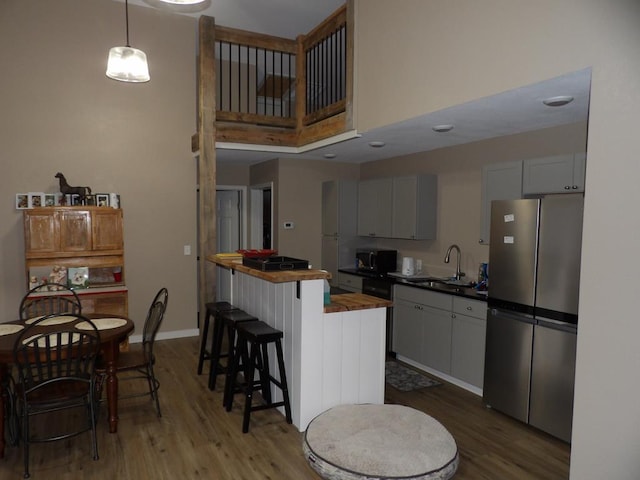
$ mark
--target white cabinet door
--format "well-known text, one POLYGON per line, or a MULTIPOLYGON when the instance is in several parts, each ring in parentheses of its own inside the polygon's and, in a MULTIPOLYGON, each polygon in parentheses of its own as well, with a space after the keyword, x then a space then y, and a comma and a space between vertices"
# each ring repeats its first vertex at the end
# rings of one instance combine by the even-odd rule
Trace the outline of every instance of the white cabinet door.
POLYGON ((402 356, 410 359, 421 364, 423 363, 423 343, 422 345, 424 320, 423 319, 423 307, 418 304, 400 299, 394 302, 393 351, 402 356))
POLYGON ((482 182, 481 221, 480 244, 490 244, 490 230, 491 202, 494 200, 503 200, 518 199, 522 197, 522 161, 516 161, 483 166, 482 172, 482 182))
POLYGON ((413 175, 415 176, 393 177, 393 203, 392 226, 392 237, 404 239, 434 239, 436 234, 437 196, 437 177, 433 175, 413 175))
POLYGON ((358 186, 358 205, 357 234, 361 236, 390 238, 392 230, 392 178, 381 178, 361 181, 358 186))
POLYGON ((584 177, 585 161, 586 155, 583 153, 579 154, 568 154, 532 159, 523 160, 523 194, 527 195, 534 194, 567 193, 584 192, 584 177))

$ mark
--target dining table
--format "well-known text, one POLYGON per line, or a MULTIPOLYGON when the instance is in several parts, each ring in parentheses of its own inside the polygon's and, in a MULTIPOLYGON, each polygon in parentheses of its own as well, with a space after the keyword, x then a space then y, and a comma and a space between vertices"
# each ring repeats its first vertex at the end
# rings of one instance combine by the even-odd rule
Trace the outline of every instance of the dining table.
MULTIPOLYGON (((92 313, 83 316, 94 321, 99 331, 100 337, 100 348, 105 367, 106 377, 105 381, 107 394, 109 433, 116 433, 118 421, 118 382, 116 371, 120 349, 120 345, 134 329, 134 322, 125 316, 109 314, 92 313)), ((6 392, 4 391, 6 377, 9 373, 13 358, 14 345, 22 330, 30 324, 30 319, 16 320, 0 324, 0 458, 4 458, 6 441, 4 433, 5 427, 4 405, 6 392)), ((49 330, 59 329, 59 325, 39 326, 37 331, 45 333, 49 330)), ((82 329, 81 320, 75 319, 70 326, 82 329)))

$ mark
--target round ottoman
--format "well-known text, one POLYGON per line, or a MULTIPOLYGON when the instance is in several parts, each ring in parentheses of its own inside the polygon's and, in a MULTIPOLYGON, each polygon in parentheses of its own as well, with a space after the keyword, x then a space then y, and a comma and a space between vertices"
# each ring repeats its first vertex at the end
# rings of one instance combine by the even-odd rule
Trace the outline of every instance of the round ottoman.
POLYGON ((441 480, 451 478, 458 468, 458 451, 455 441, 449 432, 435 419, 417 410, 399 405, 365 405, 343 405, 335 407, 319 415, 310 422, 304 436, 303 449, 310 465, 322 478, 330 480, 394 479, 441 480))

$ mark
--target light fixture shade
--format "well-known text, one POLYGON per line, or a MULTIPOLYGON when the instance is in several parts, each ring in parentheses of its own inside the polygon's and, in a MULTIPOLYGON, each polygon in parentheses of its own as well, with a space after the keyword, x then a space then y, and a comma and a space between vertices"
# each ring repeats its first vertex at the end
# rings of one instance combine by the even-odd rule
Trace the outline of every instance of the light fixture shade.
POLYGON ((108 59, 106 74, 109 78, 120 81, 137 83, 148 82, 150 78, 146 54, 141 50, 127 46, 118 46, 110 49, 108 59))
POLYGON ((205 1, 203 0, 159 0, 164 3, 165 3, 181 5, 189 5, 193 4, 202 3, 205 1))

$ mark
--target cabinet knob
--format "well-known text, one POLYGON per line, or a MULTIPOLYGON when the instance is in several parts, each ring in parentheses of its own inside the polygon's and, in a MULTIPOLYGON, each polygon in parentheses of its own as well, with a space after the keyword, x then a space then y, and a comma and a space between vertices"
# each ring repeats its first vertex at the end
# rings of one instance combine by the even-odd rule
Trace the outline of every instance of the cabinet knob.
POLYGON ((564 187, 565 190, 567 190, 571 189, 571 187, 567 185, 567 186, 564 187))
POLYGON ((577 185, 573 185, 572 188, 573 189, 578 189, 579 187, 577 185))
POLYGON ((472 307, 469 306, 465 308, 469 311, 472 311, 473 310, 472 307))

